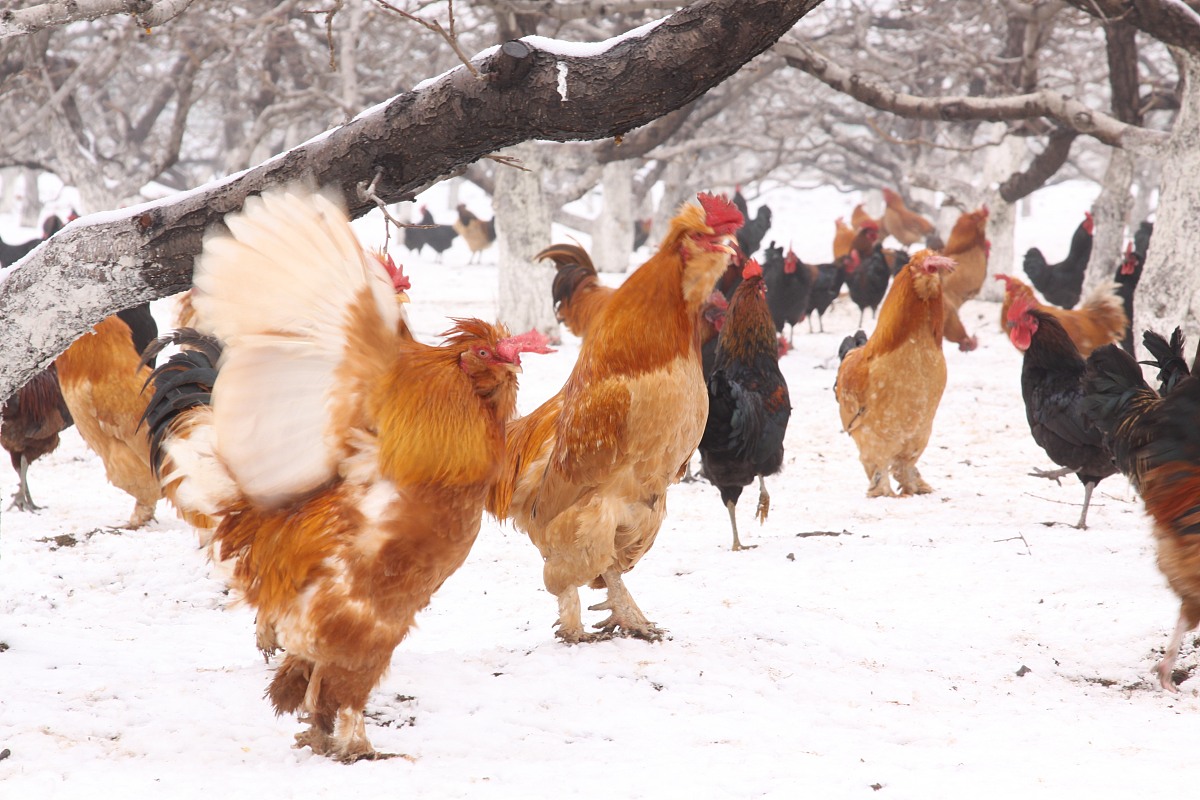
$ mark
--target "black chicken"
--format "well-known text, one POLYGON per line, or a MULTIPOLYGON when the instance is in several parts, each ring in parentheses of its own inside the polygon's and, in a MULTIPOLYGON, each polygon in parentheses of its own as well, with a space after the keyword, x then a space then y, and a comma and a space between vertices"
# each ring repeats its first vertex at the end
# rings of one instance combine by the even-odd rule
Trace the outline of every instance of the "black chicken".
POLYGON ((1128 323, 1121 345, 1130 355, 1136 355, 1133 338, 1134 324, 1133 308, 1135 291, 1143 269, 1153 228, 1152 222, 1144 221, 1135 233, 1132 244, 1128 246, 1114 276, 1118 294, 1122 299, 1128 323))
POLYGON ((788 345, 793 345, 794 326, 807 315, 812 289, 817 277, 816 267, 802 262, 790 248, 785 257, 781 248, 775 247, 773 242, 765 251, 766 255, 762 267, 767 302, 776 331, 781 334, 785 325, 789 326, 788 345))
POLYGON ((840 258, 833 263, 816 265, 817 275, 810 293, 809 301, 805 312, 808 319, 810 333, 813 332, 812 318, 816 316, 822 333, 824 332, 823 323, 823 314, 832 302, 840 293, 845 280, 846 271, 844 261, 840 258))
POLYGON ((437 259, 441 259, 443 253, 451 247, 455 238, 458 234, 452 225, 437 224, 427 206, 421 205, 421 218, 417 224, 429 227, 418 227, 406 228, 404 234, 404 243, 407 249, 420 254, 424 247, 429 246, 437 255, 437 259))
POLYGON ((1078 350, 1056 318, 1033 307, 1030 298, 1022 297, 1015 300, 1007 313, 1012 343, 1024 353, 1021 381, 1022 394, 1033 439, 1061 469, 1052 471, 1035 470, 1032 474, 1056 480, 1074 472, 1084 486, 1085 493, 1082 512, 1075 528, 1084 529, 1092 492, 1099 481, 1117 472, 1112 454, 1104 444, 1102 431, 1093 424, 1084 413, 1084 387, 1085 363, 1078 350))
POLYGON ((772 210, 765 204, 759 206, 754 217, 750 216, 746 202, 738 186, 731 200, 742 214, 745 221, 742 227, 737 233, 738 244, 746 259, 752 256, 759 248, 763 239, 771 226, 772 210))
POLYGON ((1056 264, 1048 264, 1040 250, 1035 247, 1028 250, 1024 258, 1024 269, 1032 284, 1048 302, 1066 309, 1071 309, 1079 302, 1085 272, 1092 251, 1094 223, 1091 213, 1085 211, 1085 219, 1077 228, 1072 238, 1068 254, 1064 260, 1056 264))
POLYGON ((699 448, 703 475, 717 487, 730 516, 734 550, 749 549, 740 542, 736 519, 736 504, 744 488, 758 478, 759 494, 756 516, 762 523, 768 515, 770 502, 764 478, 779 472, 783 461, 783 443, 791 408, 787 385, 778 365, 779 351, 775 330, 766 301, 766 290, 760 266, 752 260, 747 263, 742 281, 734 295, 718 338, 714 369, 708 381, 709 413, 699 448))
POLYGON ((846 257, 847 263, 845 280, 851 300, 860 308, 860 328, 865 317, 865 310, 869 307, 874 315, 886 292, 891 276, 891 271, 881 245, 876 244, 874 248, 866 258, 862 259, 856 250, 846 257))

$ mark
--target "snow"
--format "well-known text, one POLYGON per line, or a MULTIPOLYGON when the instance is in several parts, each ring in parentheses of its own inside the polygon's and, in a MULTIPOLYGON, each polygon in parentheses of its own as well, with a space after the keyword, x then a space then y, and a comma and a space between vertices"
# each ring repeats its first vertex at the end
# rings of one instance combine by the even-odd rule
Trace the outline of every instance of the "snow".
MULTIPOLYGON (((832 392, 838 343, 858 326, 858 310, 843 296, 826 315, 824 334, 795 331, 796 349, 781 360, 794 405, 783 473, 768 480, 773 506, 765 525, 754 523, 752 489, 738 507, 744 541, 758 549, 733 554, 728 519, 715 490, 702 482, 673 487, 657 545, 626 579, 644 612, 671 632, 663 643, 621 640, 569 648, 552 638, 555 601, 542 587, 540 558, 524 534, 488 518, 467 563, 439 590, 368 703, 368 735, 378 749, 405 757, 347 767, 290 747, 299 722, 275 717, 262 695, 272 672, 254 647, 253 613, 230 596, 188 530, 164 501, 148 529, 123 531, 133 500, 105 482, 102 465, 71 428, 58 450, 31 466, 31 494, 47 509, 35 514, 3 510, 0 561, 0 672, 5 690, 0 712, 0 775, 5 797, 233 798, 378 796, 467 797, 738 797, 899 798, 1192 796, 1195 772, 1183 766, 1200 705, 1194 679, 1175 697, 1157 689, 1150 673, 1176 620, 1178 605, 1156 568, 1148 523, 1139 501, 1119 475, 1101 483, 1085 531, 1073 530, 1083 489, 1073 478, 1056 485, 1027 473, 1050 464, 1029 435, 1019 391, 1020 356, 999 330, 997 304, 971 301, 963 317, 981 344, 972 354, 946 347, 949 381, 921 467, 936 492, 925 497, 869 500, 854 444, 841 432, 832 392)), ((453 315, 495 316, 495 266, 463 266, 469 254, 459 241, 440 264, 397 251, 412 281, 410 316, 419 335, 431 341, 453 315)), ((820 193, 798 196, 764 195, 796 244, 826 252, 836 216, 847 215, 857 199, 820 193)), ((1033 216, 1021 219, 1017 251, 1070 238, 1084 204, 1066 190, 1035 196, 1033 216)), ((520 404, 526 412, 560 387, 579 349, 571 337, 556 354, 525 357, 520 404)), ((1186 637, 1180 667, 1196 669, 1195 636, 1186 637)), ((15 473, 0 470, 0 496, 16 490, 15 473)), ((161 326, 169 327, 170 302, 154 304, 161 326)), ((365 235, 380 235, 378 222, 357 224, 365 235)), ((585 606, 601 595, 584 589, 585 606)))

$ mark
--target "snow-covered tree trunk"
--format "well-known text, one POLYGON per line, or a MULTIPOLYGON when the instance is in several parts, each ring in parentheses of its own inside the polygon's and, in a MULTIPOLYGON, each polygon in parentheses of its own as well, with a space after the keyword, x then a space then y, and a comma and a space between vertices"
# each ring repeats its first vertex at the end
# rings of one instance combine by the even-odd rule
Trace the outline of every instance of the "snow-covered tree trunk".
MULTIPOLYGON (((1134 155, 1123 149, 1111 148, 1108 166, 1104 176, 1101 192, 1092 208, 1095 223, 1092 253, 1085 276, 1083 291, 1084 296, 1100 282, 1112 279, 1123 248, 1124 234, 1133 200, 1130 193, 1134 172, 1134 155)), ((1072 236, 1075 229, 1070 227, 1072 236)))
POLYGON ((634 162, 627 160, 609 162, 603 169, 602 182, 603 206, 593 232, 592 253, 593 262, 598 271, 623 273, 628 269, 633 245, 634 200, 633 195, 633 180, 634 162))
POLYGON ((1161 165, 1158 161, 1146 158, 1138 158, 1135 163, 1133 188, 1135 193, 1133 205, 1129 217, 1131 228, 1135 231, 1142 221, 1146 220, 1154 213, 1158 200, 1158 193, 1161 170, 1161 165))
POLYGON ((496 218, 499 271, 499 317, 515 334, 535 328, 555 340, 559 339, 558 324, 553 313, 551 291, 554 269, 546 263, 535 261, 535 256, 551 242, 551 214, 542 189, 542 168, 537 142, 527 142, 504 150, 503 155, 520 160, 525 169, 502 167, 497 172, 493 202, 496 218))
POLYGON ((1015 240, 1016 206, 1002 198, 998 188, 1001 181, 1018 169, 1024 159, 1025 143, 1016 137, 1006 137, 997 147, 988 148, 983 170, 983 181, 988 190, 985 201, 989 210, 987 233, 991 246, 988 262, 988 273, 978 297, 985 300, 999 302, 1004 298, 1003 286, 992 278, 997 273, 1012 273, 1017 267, 1015 240))
POLYGON ((1185 77, 1181 106, 1162 158, 1161 196, 1146 264, 1135 294, 1134 313, 1135 339, 1140 339, 1140 332, 1149 328, 1168 335, 1176 325, 1181 325, 1193 347, 1200 332, 1200 322, 1197 315, 1200 304, 1200 219, 1195 210, 1200 208, 1200 58, 1180 52, 1179 57, 1184 67, 1185 77))

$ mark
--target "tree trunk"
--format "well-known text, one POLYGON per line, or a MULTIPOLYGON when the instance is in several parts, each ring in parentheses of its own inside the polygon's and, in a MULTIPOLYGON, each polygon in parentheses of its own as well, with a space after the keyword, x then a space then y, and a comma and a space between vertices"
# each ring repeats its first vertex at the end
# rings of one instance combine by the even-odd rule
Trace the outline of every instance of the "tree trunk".
POLYGON ((693 199, 695 192, 690 176, 697 157, 693 152, 674 157, 668 165, 663 176, 663 193, 654 212, 650 236, 647 243, 651 248, 655 248, 667 231, 671 220, 682 203, 693 199))
POLYGON ((603 205, 593 233, 591 253, 595 267, 598 271, 624 273, 629 267, 633 243, 633 228, 634 216, 632 187, 634 163, 628 160, 609 162, 604 166, 602 179, 603 205))
POLYGON ((38 182, 38 172, 30 168, 23 168, 19 171, 23 179, 23 192, 21 196, 20 213, 20 224, 25 227, 38 227, 42 206, 38 182))
POLYGON ((502 166, 497 173, 493 202, 496 218, 499 271, 499 316, 515 334, 535 328, 557 341, 560 337, 551 301, 551 285, 555 270, 545 262, 536 261, 535 256, 551 242, 551 214, 542 189, 542 166, 539 160, 537 143, 528 142, 507 149, 503 155, 521 160, 525 170, 502 166))
POLYGON ((1110 152, 1110 160, 1103 179, 1101 192, 1092 208, 1095 225, 1092 252, 1086 273, 1083 289, 1084 296, 1099 283, 1112 279, 1121 259, 1126 227, 1132 202, 1130 191, 1132 185, 1134 158, 1132 154, 1125 150, 1113 148, 1110 152))
POLYGON ((1195 266, 1200 263, 1200 219, 1195 210, 1200 208, 1200 58, 1179 53, 1185 75, 1181 108, 1173 126, 1168 144, 1162 159, 1161 196, 1146 264, 1135 294, 1134 313, 1134 339, 1139 341, 1142 330, 1152 329, 1168 336, 1176 325, 1181 325, 1194 351, 1200 329, 1197 311, 1200 306, 1200 271, 1195 266))
MULTIPOLYGON (((992 278, 996 273, 1010 273, 1018 269, 1015 250, 1015 238, 1016 206, 1003 198, 998 188, 989 188, 986 200, 989 211, 987 233, 991 248, 988 258, 988 273, 979 294, 980 299, 996 302, 1003 300, 1004 292, 1002 285, 992 278)), ((1001 181, 1013 173, 1022 163, 1026 144, 1021 138, 1008 136, 996 148, 988 148, 983 170, 982 185, 990 187, 998 187, 1001 181)))

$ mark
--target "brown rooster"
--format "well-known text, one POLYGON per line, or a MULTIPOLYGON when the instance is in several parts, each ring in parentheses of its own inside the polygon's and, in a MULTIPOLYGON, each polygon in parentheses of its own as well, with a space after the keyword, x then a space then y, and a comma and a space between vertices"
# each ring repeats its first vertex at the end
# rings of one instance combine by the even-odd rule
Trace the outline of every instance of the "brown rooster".
POLYGON ((25 511, 39 510, 29 492, 27 472, 30 464, 38 458, 53 451, 59 445, 59 433, 69 427, 73 421, 61 392, 56 367, 52 365, 38 373, 3 404, 0 414, 0 444, 9 452, 13 468, 18 473, 19 485, 9 508, 25 511))
POLYGON ((953 270, 954 261, 929 249, 918 252, 897 275, 879 310, 876 326, 866 344, 844 351, 834 387, 844 430, 854 439, 869 482, 868 497, 895 496, 889 480, 889 473, 897 480, 902 495, 927 493, 932 490, 915 467, 927 444, 946 381, 946 365, 941 345, 943 319, 942 296, 942 275, 953 270))
POLYGON ((559 393, 528 415, 510 423, 504 471, 488 503, 492 513, 526 531, 544 558, 543 579, 558 602, 557 636, 570 644, 617 633, 655 640, 664 633, 640 611, 622 580, 652 546, 666 512, 666 489, 680 479, 702 436, 708 409, 708 395, 702 375, 697 326, 701 308, 733 251, 729 243, 743 216, 726 198, 701 194, 700 205, 684 204, 655 255, 638 269, 613 293, 605 310, 588 330, 572 373, 559 393), (611 611, 597 635, 584 632, 578 586, 607 588, 607 600, 594 608, 611 611))
POLYGON ((457 207, 458 218, 453 223, 453 230, 461 236, 467 244, 472 254, 469 263, 474 263, 480 260, 482 252, 493 244, 496 238, 495 217, 485 222, 479 218, 467 208, 465 204, 460 203, 457 207))
POLYGON ((980 290, 986 277, 990 243, 987 238, 986 227, 989 214, 987 207, 983 206, 975 211, 962 214, 956 222, 944 247, 941 252, 952 259, 957 266, 953 272, 946 276, 943 287, 945 320, 944 325, 945 338, 956 343, 962 351, 974 350, 978 345, 977 338, 967 333, 957 312, 962 304, 976 296, 980 290))
POLYGON ((881 219, 881 230, 883 237, 890 235, 906 247, 925 240, 934 230, 934 224, 923 216, 907 208, 901 196, 890 189, 883 187, 882 191, 885 203, 885 210, 881 219))
POLYGON ((219 521, 212 542, 214 558, 233 563, 233 584, 257 612, 260 625, 286 653, 267 692, 277 713, 297 713, 310 727, 296 737, 296 744, 345 762, 377 756, 366 735, 363 707, 414 620, 439 586, 463 563, 480 527, 485 496, 500 470, 505 444, 504 424, 514 412, 521 352, 546 352, 544 336, 509 337, 503 327, 471 319, 456 320, 441 346, 428 346, 405 335, 394 283, 382 261, 360 246, 339 203, 302 186, 249 198, 243 211, 224 218, 228 231, 209 234, 195 269, 195 309, 206 333, 226 343, 208 405, 204 376, 193 382, 204 416, 170 389, 187 385, 186 373, 162 368, 149 415, 152 432, 197 506, 211 508, 219 521))
POLYGON ((1005 294, 1001 310, 1001 325, 1006 332, 1011 328, 1010 309, 1017 298, 1024 298, 1030 307, 1054 317, 1061 324, 1081 355, 1086 358, 1093 350, 1105 344, 1122 341, 1128 325, 1122 299, 1117 292, 1117 284, 1111 280, 1100 283, 1086 296, 1078 309, 1064 309, 1044 304, 1037 300, 1032 288, 1018 279, 1008 275, 998 274, 995 279, 1005 281, 1005 294))

